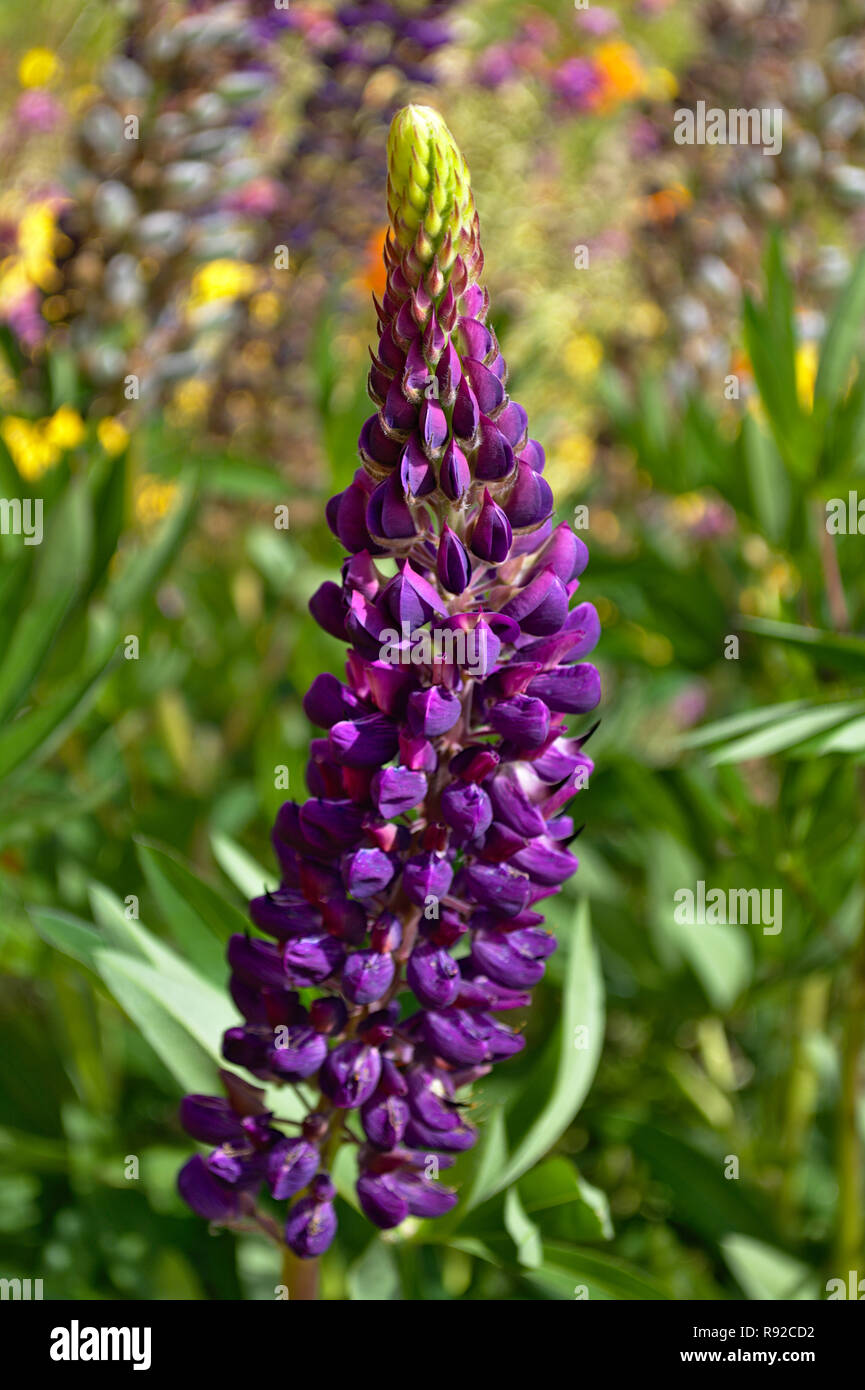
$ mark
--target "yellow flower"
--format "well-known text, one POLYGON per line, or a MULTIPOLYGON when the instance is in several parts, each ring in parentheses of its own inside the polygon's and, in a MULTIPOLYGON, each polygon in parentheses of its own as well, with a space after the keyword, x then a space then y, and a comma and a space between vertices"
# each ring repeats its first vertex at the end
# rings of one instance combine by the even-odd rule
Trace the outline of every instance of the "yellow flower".
POLYGON ((18 74, 20 85, 26 88, 37 88, 47 86, 59 75, 60 63, 55 53, 45 47, 37 47, 29 50, 23 55, 19 63, 18 74))
POLYGON ((174 391, 172 399, 172 406, 179 416, 186 419, 198 417, 204 414, 210 403, 212 392, 211 386, 207 382, 191 378, 179 383, 174 391))
POLYGON ((578 379, 588 377, 594 374, 600 366, 603 358, 603 350, 600 340, 591 333, 577 334, 566 344, 563 355, 565 367, 569 374, 578 379))
POLYGON ((676 521, 686 526, 694 526, 699 524, 706 512, 706 501, 699 493, 691 492, 676 496, 671 503, 671 511, 676 521))
POLYGON ((61 456, 59 448, 48 439, 43 422, 33 422, 21 417, 8 416, 0 424, 0 436, 6 446, 19 474, 28 481, 35 481, 58 464, 61 456))
POLYGON ((249 306, 250 314, 254 322, 263 328, 272 328, 279 320, 281 312, 280 298, 272 291, 262 291, 251 298, 249 306))
POLYGON ((123 424, 115 418, 108 417, 100 421, 97 427, 97 438, 104 451, 112 456, 118 455, 124 451, 129 441, 129 433, 123 424))
POLYGON ((649 300, 642 300, 633 304, 629 310, 626 327, 631 335, 635 337, 648 338, 656 337, 663 333, 667 324, 667 320, 660 306, 649 300))
POLYGON ((674 98, 678 93, 678 81, 675 75, 669 69, 659 66, 650 69, 646 77, 645 88, 645 93, 651 100, 666 100, 674 98))
POLYGON ((585 482, 591 471, 595 450, 593 441, 587 434, 576 432, 563 437, 551 453, 546 475, 554 492, 566 495, 571 493, 585 482))
POLYGON ((177 483, 150 474, 146 474, 137 480, 135 487, 135 513, 138 520, 144 525, 150 525, 160 520, 171 510, 178 491, 177 483))
POLYGON ((814 391, 818 367, 819 357, 817 346, 812 340, 803 343, 797 348, 795 358, 795 373, 797 394, 801 408, 805 412, 809 412, 813 409, 814 391))
POLYGON ((45 424, 45 434, 49 442, 63 451, 68 451, 77 447, 82 441, 85 435, 85 426, 79 413, 72 406, 65 405, 60 407, 45 424))
POLYGON ((24 272, 30 282, 47 292, 57 289, 61 280, 54 261, 54 252, 57 233, 54 205, 49 201, 32 203, 24 212, 19 223, 17 235, 18 256, 24 272))
POLYGON ((220 258, 205 264, 194 275, 190 292, 189 307, 194 309, 211 302, 223 299, 235 299, 250 295, 258 283, 258 273, 255 267, 248 263, 227 258, 220 258))

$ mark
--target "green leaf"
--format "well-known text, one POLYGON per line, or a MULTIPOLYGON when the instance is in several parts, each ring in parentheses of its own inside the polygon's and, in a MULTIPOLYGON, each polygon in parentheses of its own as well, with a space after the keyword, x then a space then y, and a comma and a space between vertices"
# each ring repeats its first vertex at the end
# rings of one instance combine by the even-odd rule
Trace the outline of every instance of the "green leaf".
POLYGON ((187 990, 145 964, 119 952, 103 950, 96 953, 96 963, 101 977, 114 998, 131 1019, 184 1091, 211 1094, 219 1093, 219 1039, 222 1027, 228 1026, 224 1000, 212 1001, 211 1009, 191 990, 187 990))
POLYGON ((527 1089, 528 1096, 540 1101, 524 1134, 490 1189, 484 1192, 485 1199, 507 1188, 549 1151, 574 1119, 588 1091, 600 1058, 604 1031, 604 989, 599 960, 592 940, 588 903, 584 900, 578 905, 570 933, 560 933, 561 949, 568 951, 559 1023, 542 1060, 527 1089))
POLYGON ((401 1300, 402 1292, 399 1271, 393 1251, 377 1236, 370 1243, 361 1256, 350 1266, 346 1276, 349 1298, 354 1301, 386 1301, 401 1300))
POLYGON ((865 751, 865 716, 861 716, 836 728, 827 734, 813 741, 811 751, 817 756, 836 753, 857 753, 865 751))
POLYGON ((847 283, 839 294, 836 308, 823 340, 814 392, 815 409, 820 405, 830 406, 843 395, 846 388, 855 351, 861 339, 863 318, 865 320, 865 253, 861 253, 847 283))
POLYGON ((721 1242, 723 1255, 732 1273, 749 1300, 759 1301, 770 1300, 813 1301, 819 1298, 817 1283, 807 1266, 785 1253, 745 1235, 732 1233, 721 1242))
POLYGON ((119 623, 127 611, 154 587, 163 569, 176 554, 182 535, 192 516, 194 493, 191 481, 182 485, 180 500, 163 524, 154 542, 135 556, 109 588, 107 599, 109 617, 98 632, 94 655, 85 664, 83 674, 70 679, 54 690, 44 704, 21 715, 0 732, 0 779, 30 760, 44 760, 59 746, 88 710, 104 677, 119 658, 117 648, 120 632, 119 623))
POLYGON ((680 747, 690 749, 720 742, 735 735, 749 733, 766 725, 772 724, 802 710, 809 708, 808 702, 804 700, 797 700, 774 705, 764 706, 727 717, 689 732, 680 739, 680 747))
POLYGON ((33 589, 5 650, 0 671, 0 721, 5 720, 25 695, 44 662, 70 609, 86 578, 91 544, 91 519, 85 485, 81 484, 70 487, 59 508, 55 511, 42 544, 35 572, 33 589))
POLYGON ((657 831, 649 835, 648 897, 651 909, 651 922, 660 959, 669 968, 682 959, 689 964, 713 1007, 725 1011, 734 1004, 751 977, 753 961, 750 942, 744 930, 736 924, 692 923, 677 923, 675 893, 682 889, 693 888, 702 875, 696 857, 670 833, 657 831))
POLYGON ((779 543, 786 533, 790 510, 790 483, 774 444, 751 415, 745 415, 742 426, 742 442, 753 513, 766 537, 775 544, 779 543))
POLYGON ((579 1239, 611 1240, 614 1234, 606 1194, 586 1181, 570 1161, 563 1156, 556 1155, 530 1170, 519 1181, 519 1193, 525 1212, 529 1216, 567 1206, 574 1209, 571 1215, 577 1222, 580 1230, 579 1239))
POLYGON ((737 618, 737 626, 756 634, 796 647, 807 649, 808 655, 821 664, 845 671, 865 673, 865 640, 855 636, 834 633, 806 626, 760 618, 741 615, 737 618))
POLYGON ((267 891, 274 891, 278 886, 278 876, 262 867, 250 854, 226 834, 219 832, 214 832, 211 837, 211 845, 215 859, 229 879, 245 899, 250 899, 267 891))
POLYGON ((96 972, 96 954, 105 944, 104 938, 89 924, 66 912, 44 907, 32 907, 27 911, 37 934, 48 944, 96 972))
POLYGON ((544 1242, 542 1249, 543 1268, 525 1275, 530 1281, 543 1289, 550 1289, 557 1297, 574 1299, 588 1295, 588 1299, 634 1301, 654 1300, 663 1301, 670 1297, 663 1289, 640 1271, 615 1257, 579 1247, 573 1247, 554 1242, 544 1242))
POLYGON ((513 1185, 506 1194, 504 1204, 504 1225, 516 1248, 519 1263, 529 1268, 536 1269, 543 1263, 543 1252, 540 1231, 527 1215, 520 1200, 517 1187, 513 1185))
POLYGON ((138 858, 166 924, 181 947, 185 958, 216 984, 224 984, 227 972, 225 961, 225 946, 230 935, 246 932, 248 924, 236 907, 224 899, 178 860, 157 846, 143 841, 137 841, 138 858))
POLYGON ((229 998, 190 971, 186 979, 168 975, 148 964, 117 951, 102 950, 96 953, 97 968, 109 990, 137 1025, 172 1074, 188 1089, 210 1091, 219 1090, 218 1075, 221 1039, 225 1030, 236 1023, 236 1012, 229 998), (194 1073, 195 1085, 189 1085, 189 1075, 194 1073))
POLYGON ((736 1232, 753 1235, 764 1234, 770 1229, 770 1216, 762 1196, 754 1197, 741 1179, 725 1178, 726 1162, 723 1151, 710 1155, 678 1135, 648 1124, 640 1124, 628 1131, 627 1141, 637 1155, 648 1167, 655 1182, 664 1184, 668 1188, 671 1205, 671 1220, 678 1226, 684 1226, 705 1241, 716 1245, 723 1236, 736 1232))
POLYGON ((714 764, 742 761, 763 757, 789 749, 859 713, 865 711, 865 701, 860 700, 815 706, 791 716, 715 750, 709 760, 714 764))
POLYGON ((83 675, 72 679, 53 691, 50 699, 44 704, 19 716, 0 732, 0 780, 30 760, 43 761, 50 756, 86 713, 96 696, 102 679, 120 658, 116 650, 103 651, 86 667, 83 675))
POLYGON ((171 512, 162 523, 153 541, 146 544, 134 555, 114 580, 108 592, 107 600, 112 612, 121 617, 145 596, 151 593, 163 570, 178 553, 183 536, 192 518, 196 499, 197 470, 185 473, 180 480, 178 498, 171 512))
POLYGON ((201 483, 202 490, 205 494, 243 501, 249 500, 286 504, 288 496, 288 490, 285 481, 280 474, 272 469, 251 463, 249 459, 216 458, 212 459, 203 458, 202 462, 201 483))

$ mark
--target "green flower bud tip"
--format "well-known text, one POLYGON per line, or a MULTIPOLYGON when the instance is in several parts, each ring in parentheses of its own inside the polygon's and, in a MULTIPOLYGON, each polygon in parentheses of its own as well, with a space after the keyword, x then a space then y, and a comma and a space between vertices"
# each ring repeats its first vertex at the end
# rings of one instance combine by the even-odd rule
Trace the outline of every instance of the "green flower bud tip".
POLYGON ((475 219, 475 210, 467 165, 450 131, 438 112, 427 106, 409 105, 399 111, 393 119, 388 140, 388 206, 395 239, 404 250, 412 249, 427 265, 442 247, 449 235, 452 258, 471 242, 475 219))

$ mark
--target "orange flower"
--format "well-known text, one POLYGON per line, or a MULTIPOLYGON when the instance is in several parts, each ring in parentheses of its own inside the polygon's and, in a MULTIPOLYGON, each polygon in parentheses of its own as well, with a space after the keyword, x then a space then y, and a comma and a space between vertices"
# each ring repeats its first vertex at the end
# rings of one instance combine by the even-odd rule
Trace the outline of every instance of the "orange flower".
POLYGON ((647 221, 660 224, 671 223, 693 201, 690 193, 682 184, 676 184, 666 188, 660 189, 645 198, 644 211, 647 221))
POLYGON ((383 257, 387 228, 383 226, 369 238, 364 251, 364 267, 356 282, 362 287, 370 291, 380 299, 385 292, 387 280, 383 257))
POLYGON ((593 57, 603 85, 603 101, 607 108, 638 97, 645 89, 646 75, 637 53, 630 45, 620 40, 611 40, 599 46, 593 57))

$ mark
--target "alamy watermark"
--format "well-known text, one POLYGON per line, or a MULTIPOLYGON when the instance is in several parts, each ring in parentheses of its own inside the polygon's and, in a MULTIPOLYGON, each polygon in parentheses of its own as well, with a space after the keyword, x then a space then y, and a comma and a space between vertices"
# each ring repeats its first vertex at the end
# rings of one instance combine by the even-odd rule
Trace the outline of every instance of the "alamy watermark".
POLYGON ((704 925, 708 924, 727 925, 762 925, 764 935, 776 935, 782 931, 782 889, 707 889, 705 881, 700 880, 695 889, 685 888, 677 889, 673 896, 675 904, 674 920, 681 925, 704 925))
POLYGON ((43 538, 43 499, 0 498, 0 535, 16 535, 23 536, 25 545, 40 545, 43 538))
POLYGON ((698 100, 695 109, 679 108, 674 112, 674 139, 677 144, 722 145, 751 145, 762 148, 763 155, 777 156, 781 152, 783 135, 783 108, 737 108, 726 110, 713 107, 707 109, 706 101, 698 100))
POLYGON ((488 628, 479 626, 469 631, 458 629, 413 629, 410 622, 403 620, 400 631, 389 627, 380 633, 380 659, 388 664, 418 666, 442 663, 456 665, 472 675, 483 675, 487 669, 487 648, 488 628))

